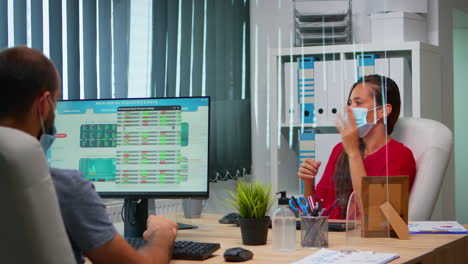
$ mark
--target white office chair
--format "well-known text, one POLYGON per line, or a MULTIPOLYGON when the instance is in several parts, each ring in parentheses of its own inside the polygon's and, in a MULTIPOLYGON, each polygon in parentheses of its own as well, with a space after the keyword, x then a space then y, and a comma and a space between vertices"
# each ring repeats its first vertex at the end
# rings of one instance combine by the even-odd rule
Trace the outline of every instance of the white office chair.
POLYGON ((53 264, 76 263, 62 220, 54 186, 51 179, 44 153, 37 139, 19 130, 4 127, 0 127, 0 257, 1 263, 28 263, 53 264))
POLYGON ((402 143, 412 150, 416 163, 416 177, 409 198, 409 221, 426 221, 430 219, 438 197, 444 178, 445 173, 452 150, 453 144, 453 134, 446 126, 439 122, 432 120, 420 118, 401 118, 397 123, 391 137, 402 143))

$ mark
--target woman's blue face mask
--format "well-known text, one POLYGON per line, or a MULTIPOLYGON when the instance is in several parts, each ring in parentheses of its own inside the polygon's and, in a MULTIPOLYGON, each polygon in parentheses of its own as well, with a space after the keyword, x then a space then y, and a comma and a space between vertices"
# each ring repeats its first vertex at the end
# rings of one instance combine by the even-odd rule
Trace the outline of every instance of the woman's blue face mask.
POLYGON ((356 122, 356 124, 359 129, 359 136, 362 137, 366 136, 374 125, 376 124, 378 119, 377 119, 372 123, 368 123, 367 120, 367 116, 368 112, 379 108, 383 106, 379 106, 374 108, 370 109, 365 108, 353 107, 351 109, 354 115, 356 122))

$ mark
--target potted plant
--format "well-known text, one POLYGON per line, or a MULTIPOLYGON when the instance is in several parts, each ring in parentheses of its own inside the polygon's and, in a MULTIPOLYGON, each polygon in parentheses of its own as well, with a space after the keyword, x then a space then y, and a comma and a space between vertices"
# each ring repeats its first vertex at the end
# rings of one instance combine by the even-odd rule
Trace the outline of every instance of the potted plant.
POLYGON ((230 196, 227 200, 239 214, 239 222, 244 246, 245 245, 262 245, 266 244, 270 219, 267 215, 274 202, 273 196, 271 194, 271 186, 257 182, 246 182, 242 180, 238 182, 236 189, 236 193, 229 191, 230 196))

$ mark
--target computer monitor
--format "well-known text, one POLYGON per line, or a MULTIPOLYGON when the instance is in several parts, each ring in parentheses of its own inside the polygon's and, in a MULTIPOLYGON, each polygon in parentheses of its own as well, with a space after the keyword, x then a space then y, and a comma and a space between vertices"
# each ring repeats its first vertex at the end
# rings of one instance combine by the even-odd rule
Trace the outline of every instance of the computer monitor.
POLYGON ((51 167, 80 170, 84 177, 93 183, 98 193, 104 198, 125 198, 125 210, 127 219, 125 229, 126 236, 139 236, 145 228, 147 213, 147 198, 156 198, 209 197, 209 179, 208 175, 209 161, 209 117, 210 97, 188 97, 186 98, 160 98, 93 100, 75 100, 59 101, 57 105, 55 123, 57 130, 56 139, 47 154, 48 162, 51 167), (127 227, 127 222, 141 222, 141 226, 127 227), (136 234, 130 234, 129 228, 136 229, 136 234))

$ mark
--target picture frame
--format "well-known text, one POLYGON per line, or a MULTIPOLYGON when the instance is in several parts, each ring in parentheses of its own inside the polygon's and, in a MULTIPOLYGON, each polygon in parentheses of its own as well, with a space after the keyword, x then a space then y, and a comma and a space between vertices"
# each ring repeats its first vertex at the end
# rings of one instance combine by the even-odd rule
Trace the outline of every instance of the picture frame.
POLYGON ((366 176, 361 178, 362 202, 363 217, 362 218, 362 237, 386 237, 390 235, 392 237, 398 237, 394 229, 388 220, 388 212, 383 213, 384 204, 389 204, 396 212, 397 217, 401 218, 400 223, 408 223, 409 184, 409 176, 366 176), (387 189, 389 194, 387 198, 387 189))

